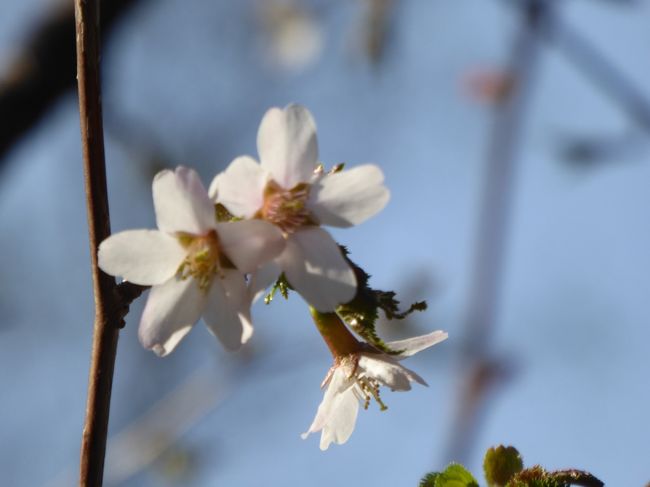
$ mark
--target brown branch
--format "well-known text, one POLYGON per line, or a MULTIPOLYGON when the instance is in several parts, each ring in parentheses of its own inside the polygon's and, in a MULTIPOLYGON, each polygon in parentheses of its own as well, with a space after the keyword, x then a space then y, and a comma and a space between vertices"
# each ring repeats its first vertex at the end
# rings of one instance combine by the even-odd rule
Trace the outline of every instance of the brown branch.
POLYGON ((95 317, 85 423, 82 437, 80 471, 80 486, 93 487, 102 485, 113 374, 119 330, 121 325, 123 308, 114 279, 101 271, 98 266, 97 253, 100 242, 110 235, 110 225, 105 168, 99 61, 100 55, 99 0, 75 0, 77 59, 77 69, 82 147, 87 205, 91 261, 95 307, 95 317))
MULTIPOLYGON (((11 66, 0 80, 0 118, 0 161, 6 160, 5 156, 15 143, 39 121, 53 102, 75 85, 75 17, 72 2, 67 2, 53 12, 36 30, 11 66)), ((102 29, 107 32, 130 7, 136 4, 138 0, 110 0, 103 3, 102 29)))

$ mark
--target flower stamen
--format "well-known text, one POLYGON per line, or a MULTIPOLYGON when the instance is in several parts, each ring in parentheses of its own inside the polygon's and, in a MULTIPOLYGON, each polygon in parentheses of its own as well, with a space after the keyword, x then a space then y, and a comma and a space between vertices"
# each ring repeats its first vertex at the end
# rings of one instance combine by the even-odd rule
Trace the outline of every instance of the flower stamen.
POLYGON ((354 390, 356 396, 364 402, 363 407, 367 410, 372 399, 379 405, 381 412, 388 409, 380 396, 380 388, 381 384, 375 379, 364 374, 363 370, 359 369, 359 355, 354 353, 337 359, 338 366, 344 368, 348 380, 354 381, 356 387, 354 390))
POLYGON ((380 397, 380 385, 378 381, 372 378, 357 376, 355 379, 362 392, 364 400, 364 409, 368 409, 371 399, 375 400, 379 406, 381 411, 384 411, 388 409, 387 407, 380 397))
POLYGON ((306 183, 301 183, 292 188, 287 190, 279 186, 274 180, 268 182, 264 192, 264 203, 257 216, 280 227, 286 233, 292 233, 299 228, 313 223, 310 213, 306 206, 306 202, 309 195, 310 185, 306 183))
POLYGON ((207 291, 215 275, 219 274, 220 268, 220 257, 218 237, 215 231, 213 231, 203 236, 198 236, 186 234, 182 234, 178 235, 179 242, 186 248, 188 252, 186 257, 180 265, 177 271, 181 280, 191 277, 197 280, 200 290, 207 291))

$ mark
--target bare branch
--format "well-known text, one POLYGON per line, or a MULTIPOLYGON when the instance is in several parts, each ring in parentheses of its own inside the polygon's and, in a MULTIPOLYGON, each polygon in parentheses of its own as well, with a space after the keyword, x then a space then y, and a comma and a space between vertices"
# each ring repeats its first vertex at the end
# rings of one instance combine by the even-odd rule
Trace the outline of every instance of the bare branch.
POLYGON ((95 317, 85 423, 82 437, 80 471, 80 487, 94 487, 102 485, 112 383, 118 336, 122 320, 121 312, 123 308, 118 301, 115 279, 99 270, 97 255, 99 244, 110 235, 110 226, 105 165, 100 82, 100 51, 99 0, 75 0, 78 91, 79 95, 81 136, 88 218, 91 264, 95 305, 95 317))

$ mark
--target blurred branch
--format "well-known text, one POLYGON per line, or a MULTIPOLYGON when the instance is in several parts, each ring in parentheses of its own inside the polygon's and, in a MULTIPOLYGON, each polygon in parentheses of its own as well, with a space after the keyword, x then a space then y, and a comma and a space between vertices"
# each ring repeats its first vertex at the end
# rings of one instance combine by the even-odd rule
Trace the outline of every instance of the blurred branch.
POLYGON ((542 0, 526 0, 525 5, 524 20, 512 45, 511 57, 508 69, 514 80, 513 86, 498 106, 488 149, 486 172, 481 202, 471 283, 461 356, 464 371, 459 393, 458 406, 452 421, 451 435, 447 458, 457 462, 464 462, 468 459, 473 438, 478 427, 479 415, 486 394, 507 369, 503 361, 489 356, 488 347, 495 323, 503 270, 503 261, 515 172, 516 151, 520 142, 526 107, 530 96, 538 55, 539 45, 538 34, 541 26, 546 20, 550 6, 542 0))
POLYGON ((209 414, 227 394, 227 387, 224 385, 218 390, 215 378, 214 364, 210 363, 198 368, 178 386, 155 403, 148 411, 111 439, 106 460, 107 466, 107 481, 112 485, 119 485, 149 466, 195 425, 209 414))
POLYGON ((364 28, 364 50, 368 58, 373 65, 379 65, 384 59, 389 41, 392 27, 392 22, 395 15, 396 6, 394 0, 368 0, 368 10, 364 28))
POLYGON ((524 121, 525 110, 534 78, 540 37, 553 42, 591 81, 612 98, 645 130, 650 131, 650 103, 644 94, 615 69, 597 49, 559 20, 554 11, 555 2, 544 0, 510 1, 522 11, 525 21, 513 45, 508 73, 513 79, 513 86, 506 91, 497 108, 488 155, 486 179, 482 198, 475 256, 461 358, 464 368, 459 395, 458 405, 452 425, 448 459, 461 462, 467 461, 487 395, 498 381, 502 381, 509 372, 508 364, 499 357, 489 356, 488 345, 493 331, 503 270, 503 260, 515 170, 514 163, 524 121))
MULTIPOLYGON (((213 364, 209 363, 198 368, 174 389, 161 398, 147 411, 109 439, 106 460, 106 478, 109 485, 121 485, 156 461, 188 431, 218 406, 228 393, 227 384, 217 384, 225 381, 217 379, 213 364)), ((74 472, 70 469, 66 469, 47 483, 47 487, 68 487, 74 484, 74 472)))
MULTIPOLYGON (((68 90, 73 88, 75 83, 75 22, 73 2, 62 2, 44 22, 39 26, 8 70, 0 79, 0 158, 0 165, 10 149, 40 120, 52 103, 68 90)), ((123 14, 139 0, 112 0, 103 2, 102 30, 108 31, 123 14)))
MULTIPOLYGON (((597 48, 567 24, 557 15, 549 11, 548 17, 543 26, 544 38, 555 45, 560 52, 598 88, 615 102, 638 124, 646 131, 650 133, 650 98, 621 73, 597 48)), ((520 6, 521 2, 509 2, 514 5, 520 6)))

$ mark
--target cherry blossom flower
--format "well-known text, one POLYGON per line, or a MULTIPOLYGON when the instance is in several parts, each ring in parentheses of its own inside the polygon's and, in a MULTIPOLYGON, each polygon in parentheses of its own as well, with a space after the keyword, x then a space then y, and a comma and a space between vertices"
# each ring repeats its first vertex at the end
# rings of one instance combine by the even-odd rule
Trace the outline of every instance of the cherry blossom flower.
POLYGON ((344 258, 337 243, 320 225, 339 227, 352 227, 373 216, 385 206, 389 198, 389 191, 383 184, 383 173, 377 166, 368 164, 333 173, 325 173, 318 161, 318 148, 315 123, 309 111, 300 105, 290 105, 283 109, 273 107, 263 116, 256 140, 261 163, 248 156, 237 157, 225 171, 215 178, 210 187, 210 196, 223 205, 235 216, 250 219, 261 219, 272 223, 282 230, 286 240, 285 250, 274 262, 253 275, 251 286, 254 292, 261 291, 273 282, 283 273, 291 285, 311 305, 320 311, 330 311, 354 297, 357 284, 355 274, 344 258))
POLYGON ((360 402, 363 402, 366 409, 373 398, 383 411, 386 407, 380 396, 380 386, 385 386, 394 391, 406 391, 411 389, 411 383, 416 382, 426 386, 425 381, 413 371, 399 364, 398 361, 447 339, 447 332, 435 331, 429 334, 386 344, 393 350, 400 351, 398 355, 392 356, 376 350, 359 352, 338 357, 335 364, 328 373, 322 385, 327 388, 314 420, 307 432, 302 434, 304 440, 309 434, 321 431, 320 450, 326 450, 332 442, 342 444, 348 440, 354 430, 360 402))
POLYGON ((99 266, 107 273, 140 285, 152 286, 139 326, 139 338, 143 346, 161 356, 168 355, 201 317, 209 330, 229 349, 236 349, 250 338, 253 331, 250 316, 250 300, 243 273, 253 272, 261 265, 276 257, 284 247, 283 235, 275 226, 260 220, 217 223, 214 205, 195 171, 179 166, 175 171, 165 170, 157 174, 152 184, 154 204, 158 230, 129 230, 112 235, 101 243, 98 254, 99 266))

